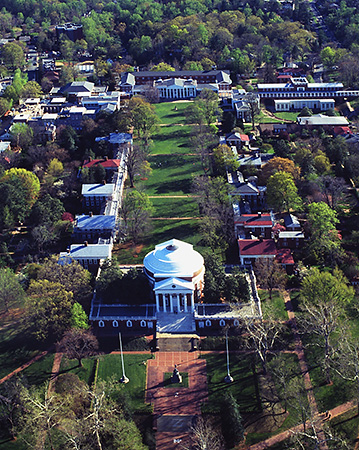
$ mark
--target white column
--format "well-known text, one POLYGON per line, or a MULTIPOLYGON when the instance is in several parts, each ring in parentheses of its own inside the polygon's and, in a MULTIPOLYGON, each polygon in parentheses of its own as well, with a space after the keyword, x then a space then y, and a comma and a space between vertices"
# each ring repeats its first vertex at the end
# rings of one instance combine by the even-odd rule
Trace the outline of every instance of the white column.
POLYGON ((184 300, 184 309, 186 313, 188 311, 187 304, 187 298, 186 294, 180 294, 182 299, 184 300))
POLYGON ((169 294, 170 308, 170 312, 173 313, 173 301, 172 296, 173 295, 169 294))
POLYGON ((156 309, 158 313, 160 311, 159 304, 159 296, 156 292, 155 297, 156 295, 156 309))
POLYGON ((163 304, 163 311, 166 312, 166 298, 164 294, 162 294, 163 304))
POLYGON ((191 295, 191 311, 194 311, 194 292, 192 292, 191 295))

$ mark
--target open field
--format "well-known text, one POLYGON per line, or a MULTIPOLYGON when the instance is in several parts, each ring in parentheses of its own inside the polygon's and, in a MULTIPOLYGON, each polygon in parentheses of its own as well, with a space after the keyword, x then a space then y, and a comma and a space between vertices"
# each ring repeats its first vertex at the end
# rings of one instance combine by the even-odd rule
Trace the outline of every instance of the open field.
POLYGON ((183 102, 166 102, 155 104, 155 109, 157 114, 159 118, 159 122, 163 124, 184 123, 186 122, 184 111, 188 106, 192 102, 188 101, 183 102))
POLYGON ((270 301, 268 291, 259 288, 258 292, 261 299, 261 303, 263 314, 265 318, 269 312, 273 313, 277 320, 284 321, 288 320, 288 317, 284 302, 283 297, 280 291, 276 290, 272 290, 272 298, 270 301))
POLYGON ((153 144, 151 148, 151 154, 174 154, 193 153, 194 151, 190 144, 191 131, 191 127, 187 125, 170 125, 168 126, 161 126, 156 134, 153 135, 153 144))

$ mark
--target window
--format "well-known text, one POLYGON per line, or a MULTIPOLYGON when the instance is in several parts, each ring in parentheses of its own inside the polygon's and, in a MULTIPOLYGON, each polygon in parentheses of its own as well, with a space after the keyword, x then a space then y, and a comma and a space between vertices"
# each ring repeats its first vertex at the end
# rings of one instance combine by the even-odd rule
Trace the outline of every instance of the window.
POLYGON ((140 325, 142 327, 146 327, 146 325, 147 325, 145 320, 141 320, 140 325))
POLYGON ((118 327, 119 325, 117 320, 115 320, 112 322, 112 326, 114 327, 118 327))
POLYGON ((100 320, 98 324, 100 326, 98 327, 102 327, 101 328, 105 326, 104 321, 100 320))
POLYGON ((212 325, 210 320, 208 318, 205 323, 206 326, 209 327, 212 325))
POLYGON ((219 322, 219 325, 222 327, 224 327, 226 324, 225 320, 221 319, 219 322))
POLYGON ((133 325, 131 320, 127 320, 126 325, 126 326, 130 328, 130 327, 134 326, 133 325))

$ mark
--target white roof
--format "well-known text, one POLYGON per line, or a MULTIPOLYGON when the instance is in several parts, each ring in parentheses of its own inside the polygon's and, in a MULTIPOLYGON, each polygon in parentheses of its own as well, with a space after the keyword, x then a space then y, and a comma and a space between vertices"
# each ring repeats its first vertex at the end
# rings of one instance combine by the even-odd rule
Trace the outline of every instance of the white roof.
POLYGON ((144 259, 144 267, 156 277, 193 277, 194 273, 200 271, 204 265, 203 257, 197 251, 193 250, 193 246, 190 244, 176 239, 172 239, 156 246, 154 250, 147 254, 144 259))
POLYGON ((278 237, 283 239, 286 238, 290 239, 297 238, 304 239, 304 235, 303 232, 299 231, 280 231, 278 237))
POLYGON ((167 289, 169 288, 175 292, 178 290, 184 291, 182 290, 188 290, 193 291, 194 287, 193 282, 183 280, 176 278, 169 278, 155 283, 154 290, 154 291, 163 289, 167 289))
POLYGON ((82 195, 86 196, 108 196, 113 194, 114 190, 114 184, 83 184, 82 187, 82 195))
POLYGON ((299 125, 314 125, 318 126, 322 125, 337 126, 347 126, 349 123, 345 117, 340 116, 329 116, 318 114, 319 115, 315 115, 306 117, 302 116, 303 117, 297 117, 297 121, 299 125))

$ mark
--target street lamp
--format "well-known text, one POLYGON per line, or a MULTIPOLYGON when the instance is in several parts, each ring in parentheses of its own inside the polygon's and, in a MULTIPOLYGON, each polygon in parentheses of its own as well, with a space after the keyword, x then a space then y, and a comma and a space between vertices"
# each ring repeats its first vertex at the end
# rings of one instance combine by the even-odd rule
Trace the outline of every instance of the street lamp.
POLYGON ((122 367, 123 375, 120 379, 120 382, 125 384, 129 382, 130 381, 129 378, 126 377, 125 372, 123 356, 122 343, 121 334, 119 331, 119 339, 120 349, 121 357, 122 367))
POLYGON ((234 381, 232 376, 230 375, 229 364, 229 358, 228 341, 228 328, 226 331, 226 345, 227 363, 227 374, 224 379, 225 382, 227 383, 231 383, 234 381))

